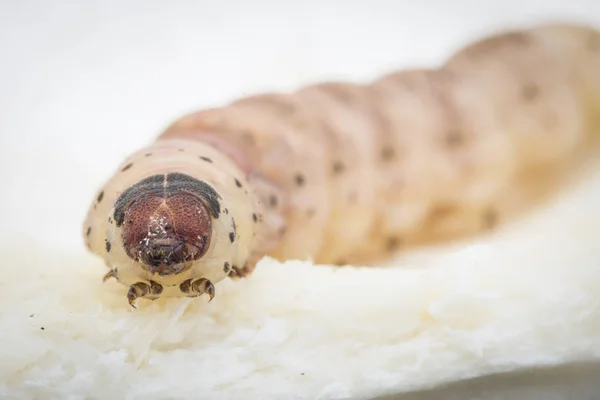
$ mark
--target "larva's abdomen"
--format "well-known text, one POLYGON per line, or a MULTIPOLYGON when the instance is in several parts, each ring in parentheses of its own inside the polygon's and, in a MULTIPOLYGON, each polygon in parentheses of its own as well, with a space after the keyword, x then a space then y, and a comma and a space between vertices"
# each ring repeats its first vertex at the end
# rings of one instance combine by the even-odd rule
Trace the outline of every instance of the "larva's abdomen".
POLYGON ((291 93, 266 93, 243 98, 221 107, 200 111, 178 119, 149 146, 130 157, 101 190, 86 219, 84 234, 91 251, 104 256, 112 276, 130 285, 133 296, 158 296, 160 289, 178 295, 215 294, 212 285, 230 274, 247 275, 262 256, 309 259, 322 263, 370 263, 400 248, 487 230, 532 205, 560 182, 555 178, 598 137, 600 126, 600 33, 590 28, 564 25, 546 25, 534 29, 504 33, 476 42, 455 53, 440 68, 397 71, 364 85, 334 82, 310 85, 291 93), (111 218, 120 211, 127 212, 133 226, 115 226, 111 218), (152 270, 183 272, 157 278, 152 270), (148 224, 148 236, 137 243, 148 224), (156 261, 160 266, 149 266, 144 260, 156 261))
POLYGON ((370 259, 407 244, 472 233, 489 228, 531 202, 535 197, 528 189, 536 179, 543 180, 539 170, 550 169, 573 155, 589 135, 590 121, 595 114, 587 111, 598 96, 598 90, 588 88, 596 84, 598 72, 590 69, 599 56, 594 44, 598 34, 591 29, 559 26, 543 26, 538 29, 502 34, 477 42, 456 53, 441 69, 403 71, 385 76, 368 85, 334 84, 313 85, 293 93, 252 96, 212 112, 221 116, 219 121, 200 118, 203 112, 181 119, 165 136, 199 127, 219 132, 229 140, 255 142, 269 140, 295 148, 304 158, 292 158, 292 154, 269 145, 255 152, 246 146, 257 170, 282 187, 284 194, 293 204, 289 209, 287 233, 282 239, 282 247, 273 253, 282 258, 301 256, 307 252, 318 261, 333 262, 370 259), (304 251, 294 252, 298 241, 312 242, 304 251), (298 171, 305 176, 302 185, 292 184, 298 171), (236 111, 239 106, 248 111, 247 116, 236 111), (267 165, 264 159, 277 160, 267 165))

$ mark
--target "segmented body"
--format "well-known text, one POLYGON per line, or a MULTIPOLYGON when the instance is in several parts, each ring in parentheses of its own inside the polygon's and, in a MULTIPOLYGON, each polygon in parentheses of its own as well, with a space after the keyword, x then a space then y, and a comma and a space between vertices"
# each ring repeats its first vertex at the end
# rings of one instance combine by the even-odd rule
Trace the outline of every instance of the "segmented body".
POLYGON ((308 86, 293 93, 268 93, 240 99, 222 107, 199 111, 176 120, 156 141, 130 157, 102 189, 84 224, 86 240, 93 253, 102 254, 111 268, 119 270, 118 279, 125 284, 158 278, 166 286, 201 277, 217 282, 229 274, 246 275, 265 254, 281 259, 311 259, 319 263, 368 263, 410 244, 475 233, 488 229, 530 205, 552 182, 555 172, 565 168, 592 139, 600 116, 600 32, 583 26, 547 25, 532 29, 499 34, 473 44, 456 53, 440 68, 399 71, 365 85, 333 82, 308 86), (123 191, 150 175, 182 173, 208 184, 219 194, 220 215, 214 219, 211 243, 205 257, 183 276, 157 277, 142 272, 122 250, 122 234, 110 220, 116 201, 123 191))

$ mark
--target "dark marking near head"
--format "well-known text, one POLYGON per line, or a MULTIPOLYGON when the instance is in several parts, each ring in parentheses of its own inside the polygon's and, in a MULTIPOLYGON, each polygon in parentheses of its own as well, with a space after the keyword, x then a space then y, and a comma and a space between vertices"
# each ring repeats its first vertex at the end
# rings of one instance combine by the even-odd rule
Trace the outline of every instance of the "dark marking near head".
POLYGON ((309 217, 309 218, 313 216, 314 216, 315 212, 315 209, 312 208, 307 210, 307 217, 309 217))
POLYGON ((122 225, 124 221, 124 214, 127 207, 139 196, 151 194, 160 193, 164 190, 163 185, 165 179, 164 175, 153 175, 142 180, 123 191, 115 203, 113 217, 118 227, 122 225))
POLYGON ((381 157, 384 161, 388 161, 393 159, 395 156, 395 152, 392 146, 385 146, 381 151, 381 157))
POLYGON ((227 273, 229 272, 231 268, 229 262, 225 262, 224 265, 223 270, 226 274, 227 273))
POLYGON ((102 191, 98 194, 97 198, 97 202, 100 203, 102 200, 104 196, 104 191, 102 191))
POLYGON ((106 251, 107 253, 111 251, 111 247, 112 247, 111 243, 107 238, 105 241, 105 245, 106 251))
POLYGON ((145 156, 146 157, 152 156, 152 153, 146 153, 145 156))
POLYGON ((228 209, 226 208, 222 211, 226 214, 228 214, 228 209))
POLYGON ((287 230, 287 227, 285 226, 283 226, 279 228, 278 232, 279 236, 284 236, 287 230))
POLYGON ((234 178, 236 186, 239 188, 243 187, 242 186, 241 182, 236 178, 234 178))
POLYGON ((210 158, 202 156, 199 157, 199 158, 204 161, 209 163, 213 163, 213 162, 210 158))
POLYGON ((272 208, 276 207, 277 205, 277 197, 275 195, 271 195, 269 198, 269 203, 272 208))
POLYGON ((186 151, 182 148, 178 149, 179 152, 183 152, 186 151))
POLYGON ((539 97, 540 91, 540 89, 538 85, 534 83, 529 83, 531 84, 526 84, 521 90, 521 94, 524 99, 528 101, 531 101, 539 97))
POLYGON ((335 161, 332 168, 334 173, 337 174, 338 174, 344 171, 345 167, 343 163, 340 161, 335 161))
POLYGON ((192 193, 197 195, 206 200, 208 206, 214 218, 218 218, 221 208, 219 200, 221 197, 211 186, 204 182, 182 173, 169 173, 167 176, 167 184, 166 188, 167 194, 171 194, 180 191, 192 193))
POLYGON ((109 216, 108 219, 108 223, 111 224, 112 224, 113 220, 112 221, 112 217, 109 216))
POLYGON ((129 169, 133 166, 133 163, 130 163, 126 165, 121 169, 121 172, 127 171, 129 169))
POLYGON ((235 234, 234 232, 230 232, 229 234, 229 238, 231 243, 234 243, 235 239, 235 234))
POLYGON ((483 213, 482 218, 484 226, 487 229, 492 229, 496 227, 498 223, 498 214, 496 210, 492 209, 489 209, 483 213))
POLYGON ((388 251, 394 251, 398 249, 400 247, 401 243, 401 239, 395 236, 391 236, 393 237, 389 237, 386 242, 386 247, 388 251))
POLYGON ((116 223, 119 227, 123 224, 125 211, 128 206, 142 196, 149 195, 154 195, 169 196, 179 192, 185 192, 195 194, 205 201, 213 217, 218 218, 220 211, 220 195, 210 186, 206 183, 184 174, 180 173, 170 173, 167 175, 153 175, 142 180, 123 191, 115 203, 114 214, 113 216, 116 223))
POLYGON ((301 174, 296 174, 294 180, 295 178, 295 181, 296 185, 301 186, 303 186, 305 182, 305 179, 303 175, 301 174))
POLYGON ((256 214, 254 213, 253 212, 252 217, 254 222, 256 223, 258 220, 258 218, 256 214))
POLYGON ((454 147, 459 146, 464 143, 464 138, 461 132, 456 130, 449 130, 444 137, 444 141, 447 146, 450 147, 454 147))
POLYGON ((86 231, 86 236, 89 236, 92 230, 91 226, 90 228, 89 226, 86 231))

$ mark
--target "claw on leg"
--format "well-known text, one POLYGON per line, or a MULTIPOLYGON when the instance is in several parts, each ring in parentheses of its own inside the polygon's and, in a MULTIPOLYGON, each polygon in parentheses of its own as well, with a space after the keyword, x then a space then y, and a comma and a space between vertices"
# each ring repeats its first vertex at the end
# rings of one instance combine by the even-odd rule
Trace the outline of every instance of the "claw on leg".
POLYGON ((110 279, 113 278, 117 278, 117 270, 115 269, 113 269, 104 275, 103 279, 103 283, 104 283, 110 279))
POLYGON ((197 293, 200 295, 207 293, 209 296, 209 303, 214 298, 215 294, 215 288, 213 284, 208 279, 202 278, 192 282, 192 291, 197 293))
POLYGON ((145 296, 150 293, 150 285, 142 282, 138 282, 130 286, 128 291, 127 296, 129 303, 132 307, 137 309, 136 300, 138 298, 145 296))
POLYGON ((137 308, 136 299, 147 296, 149 298, 154 299, 158 298, 163 291, 163 286, 153 281, 148 281, 151 283, 149 284, 141 282, 136 283, 130 286, 127 296, 129 303, 132 307, 137 308))
POLYGON ((215 288, 211 281, 205 278, 201 278, 194 281, 190 279, 185 281, 180 285, 180 289, 183 293, 195 296, 199 296, 205 293, 209 295, 209 303, 214 298, 215 294, 215 288))

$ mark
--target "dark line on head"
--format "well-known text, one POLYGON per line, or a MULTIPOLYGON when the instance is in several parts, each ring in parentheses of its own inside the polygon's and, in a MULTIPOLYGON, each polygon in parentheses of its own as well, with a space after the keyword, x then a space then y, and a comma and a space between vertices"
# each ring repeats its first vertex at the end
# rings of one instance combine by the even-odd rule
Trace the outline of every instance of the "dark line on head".
POLYGON ((120 227, 123 222, 126 208, 136 197, 143 194, 158 193, 163 191, 163 187, 164 175, 153 175, 142 180, 123 191, 115 202, 113 218, 117 226, 120 227))
POLYGON ((166 190, 168 194, 174 193, 178 191, 182 191, 196 194, 205 200, 214 218, 218 218, 221 211, 221 206, 219 200, 221 197, 211 186, 204 182, 182 173, 169 173, 167 176, 167 185, 166 190))

